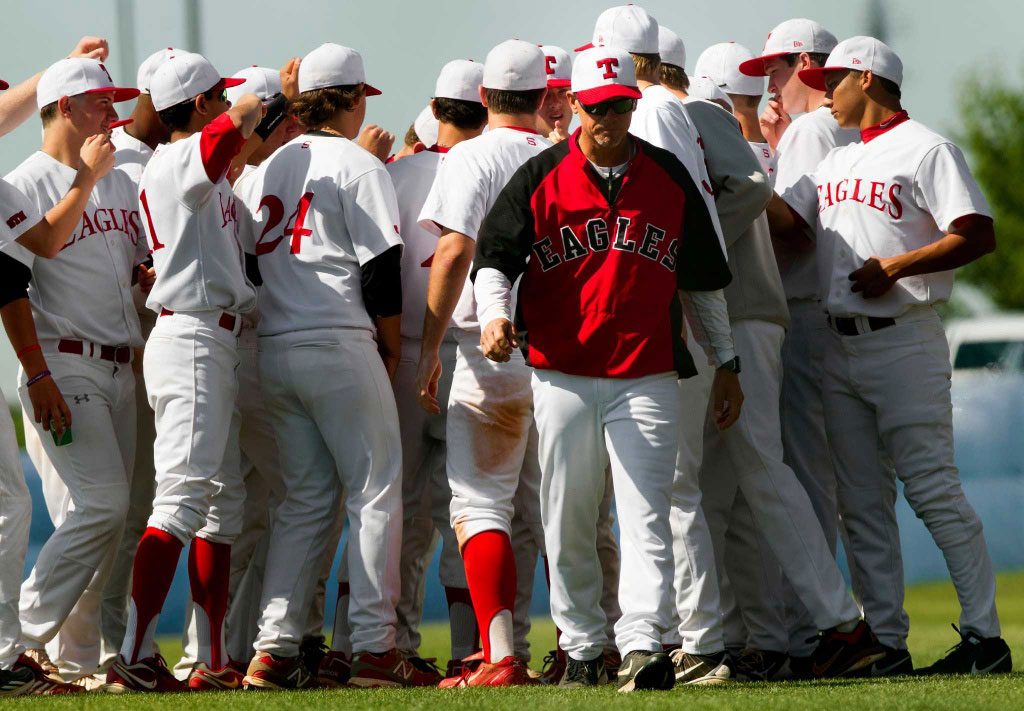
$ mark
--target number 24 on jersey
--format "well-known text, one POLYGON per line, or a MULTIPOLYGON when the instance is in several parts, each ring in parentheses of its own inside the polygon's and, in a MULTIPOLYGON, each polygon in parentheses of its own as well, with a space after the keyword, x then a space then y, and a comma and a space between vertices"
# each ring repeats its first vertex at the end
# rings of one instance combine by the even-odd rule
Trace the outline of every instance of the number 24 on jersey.
POLYGON ((260 210, 266 207, 268 211, 266 224, 256 244, 256 255, 260 256, 272 253, 286 237, 290 237, 290 254, 297 254, 301 253, 302 238, 312 234, 312 230, 305 227, 305 221, 314 196, 314 192, 306 192, 300 199, 298 203, 286 221, 282 232, 276 232, 284 216, 285 208, 280 198, 271 194, 264 196, 259 205, 260 210))

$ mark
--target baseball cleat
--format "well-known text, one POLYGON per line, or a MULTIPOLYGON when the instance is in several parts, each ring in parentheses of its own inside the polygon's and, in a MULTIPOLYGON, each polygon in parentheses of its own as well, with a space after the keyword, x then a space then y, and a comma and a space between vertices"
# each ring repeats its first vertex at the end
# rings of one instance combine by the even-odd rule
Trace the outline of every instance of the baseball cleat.
POLYGON ((676 649, 670 655, 674 670, 675 683, 687 685, 713 685, 726 683, 732 680, 732 671, 725 651, 709 655, 698 655, 686 653, 681 649, 676 649))
POLYGON ((83 676, 68 682, 71 684, 88 692, 98 692, 105 691, 106 687, 106 673, 98 673, 96 674, 83 676))
POLYGON ((927 667, 919 669, 914 673, 923 676, 950 674, 982 674, 1009 673, 1012 669, 1012 659, 1009 647, 1001 637, 982 638, 972 631, 963 632, 954 624, 953 628, 961 638, 960 642, 948 651, 946 656, 927 667))
POLYGON ((553 649, 549 654, 544 657, 541 674, 537 678, 542 684, 549 685, 560 685, 561 681, 565 674, 568 656, 562 649, 553 649))
POLYGON ((44 675, 59 683, 64 683, 64 680, 60 674, 59 669, 55 663, 53 663, 45 649, 40 648, 38 649, 28 649, 24 651, 23 655, 32 661, 40 668, 44 675))
POLYGON ((812 656, 811 670, 812 676, 816 678, 849 676, 885 656, 885 651, 866 622, 860 619, 852 631, 845 633, 833 628, 818 634, 819 643, 812 656))
POLYGON ((112 693, 122 693, 131 691, 148 692, 181 692, 189 690, 187 684, 175 678, 166 665, 165 661, 161 655, 157 654, 151 657, 141 659, 134 664, 129 664, 119 654, 107 673, 105 691, 112 693))
POLYGON ((910 675, 914 673, 912 659, 908 649, 897 649, 883 645, 884 656, 858 671, 850 675, 860 677, 884 677, 910 675))
POLYGON ((360 652, 353 655, 351 671, 347 686, 361 688, 436 686, 442 679, 440 672, 434 664, 418 657, 410 657, 395 648, 384 653, 360 652))
POLYGON ((300 689, 316 687, 315 678, 308 673, 300 657, 279 657, 267 652, 257 652, 250 663, 242 682, 244 689, 271 690, 300 689))
POLYGON ((663 652, 654 652, 643 650, 635 650, 627 653, 617 674, 618 692, 623 693, 645 690, 669 690, 675 685, 675 671, 671 660, 668 655, 663 652))
POLYGON ((342 652, 331 650, 325 655, 320 664, 317 676, 317 680, 321 686, 331 688, 344 687, 348 682, 351 675, 352 658, 342 652))
POLYGON ((787 680, 795 681, 796 680, 809 680, 814 678, 812 671, 812 656, 798 656, 790 655, 788 661, 788 676, 787 680))
POLYGON ((450 659, 447 665, 445 675, 445 679, 462 677, 463 674, 473 672, 482 662, 482 657, 480 653, 469 656, 463 659, 450 659))
POLYGON ((189 676, 187 682, 190 691, 233 691, 241 688, 244 675, 229 665, 216 672, 203 662, 197 662, 189 676))
POLYGON ((461 676, 447 678, 438 683, 439 688, 486 687, 497 687, 531 685, 538 683, 529 676, 527 664, 522 660, 513 656, 508 656, 495 663, 488 663, 483 661, 482 652, 462 660, 466 663, 466 668, 461 676), (468 663, 474 661, 479 662, 475 668, 470 667, 468 663))
POLYGON ((312 677, 317 678, 323 660, 330 650, 324 643, 324 637, 317 636, 304 638, 299 648, 299 655, 307 671, 312 677))
POLYGON ((567 656, 567 663, 563 677, 558 683, 558 687, 568 689, 594 687, 608 683, 608 676, 604 664, 603 656, 593 660, 583 661, 577 660, 567 656))
POLYGON ((0 697, 26 695, 58 695, 80 693, 85 690, 80 687, 53 680, 35 661, 23 653, 9 670, 0 670, 0 697))
POLYGON ((603 656, 605 669, 609 678, 609 683, 614 680, 622 663, 622 658, 616 649, 606 649, 603 656))
POLYGON ((30 693, 36 677, 34 671, 27 666, 16 663, 9 669, 0 669, 0 697, 5 697, 16 696, 30 693))
POLYGON ((780 680, 789 670, 787 664, 789 657, 787 653, 768 650, 744 649, 736 659, 734 665, 735 679, 742 681, 762 682, 780 680))

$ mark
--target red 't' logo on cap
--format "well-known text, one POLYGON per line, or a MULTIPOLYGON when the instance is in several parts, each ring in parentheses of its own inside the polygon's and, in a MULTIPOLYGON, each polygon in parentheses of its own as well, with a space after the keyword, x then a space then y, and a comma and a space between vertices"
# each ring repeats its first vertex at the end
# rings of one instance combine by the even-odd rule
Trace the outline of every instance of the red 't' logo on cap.
POLYGON ((555 66, 558 62, 554 56, 545 56, 545 62, 546 74, 551 75, 555 73, 555 66))
POLYGON ((617 78, 618 74, 612 67, 619 67, 619 62, 618 58, 604 58, 596 61, 596 66, 605 70, 602 76, 603 79, 610 79, 617 78))

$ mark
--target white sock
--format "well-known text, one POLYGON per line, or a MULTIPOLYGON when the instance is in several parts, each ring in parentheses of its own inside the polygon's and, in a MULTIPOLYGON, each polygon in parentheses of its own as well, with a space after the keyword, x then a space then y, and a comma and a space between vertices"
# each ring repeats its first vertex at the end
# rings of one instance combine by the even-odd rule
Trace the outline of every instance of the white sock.
POLYGON ((491 619, 488 632, 490 647, 490 656, 489 663, 495 663, 509 656, 514 656, 513 629, 513 620, 511 610, 502 610, 491 619))

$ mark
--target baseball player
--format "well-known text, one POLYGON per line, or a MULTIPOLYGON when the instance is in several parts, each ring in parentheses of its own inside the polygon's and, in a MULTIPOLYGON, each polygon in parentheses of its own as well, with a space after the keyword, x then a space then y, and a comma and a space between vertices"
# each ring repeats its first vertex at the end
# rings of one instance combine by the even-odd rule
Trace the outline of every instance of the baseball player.
MULTIPOLYGON (((132 284, 138 276, 136 267, 147 259, 148 249, 139 232, 139 221, 130 178, 114 170, 97 183, 91 200, 79 215, 80 223, 54 259, 36 261, 29 251, 13 245, 10 253, 32 270, 30 297, 37 333, 53 378, 79 423, 72 441, 61 447, 35 422, 44 457, 34 447, 30 452, 45 483, 44 492, 57 529, 45 545, 22 591, 22 638, 29 653, 52 675, 58 671, 44 648, 54 637, 85 590, 96 607, 120 536, 127 502, 127 470, 131 468, 134 449, 134 423, 125 423, 134 395, 134 378, 130 371, 131 347, 142 343, 132 301, 132 284), (70 283, 81 283, 87 296, 67 291, 70 283)), ((103 64, 96 59, 70 58, 54 64, 41 77, 35 94, 43 125, 43 147, 7 176, 30 200, 42 214, 62 200, 75 177, 85 139, 101 133, 104 143, 109 125, 118 119, 112 104, 136 97, 138 90, 115 87, 103 64)), ((97 617, 90 614, 84 634, 88 649, 73 642, 73 651, 85 651, 65 667, 72 678, 93 674, 99 661, 97 617)), ((32 412, 28 388, 21 389, 23 412, 32 412)))
POLYGON ((995 601, 995 578, 979 518, 963 494, 954 462, 950 392, 950 362, 946 337, 934 305, 948 299, 954 270, 995 249, 992 214, 958 147, 909 117, 900 100, 904 66, 894 51, 876 38, 854 37, 837 44, 822 67, 802 70, 798 77, 814 89, 826 92, 825 104, 841 127, 859 129, 861 142, 832 150, 818 166, 783 194, 796 215, 780 210, 785 233, 798 244, 806 238, 801 226, 814 225, 819 283, 830 331, 826 344, 823 386, 827 432, 835 460, 841 514, 849 537, 851 566, 862 582, 865 615, 880 631, 887 655, 875 668, 911 662, 906 650, 907 620, 902 606, 904 585, 894 504, 894 468, 910 506, 925 524, 945 558, 961 607, 959 644, 946 656, 920 672, 927 674, 1010 672, 1011 652, 1001 636, 995 601))
POLYGON ((438 675, 419 672, 395 646, 395 621, 401 536, 401 456, 398 418, 390 382, 400 357, 401 241, 394 189, 381 162, 354 144, 366 110, 366 98, 381 93, 366 82, 360 53, 341 45, 325 44, 308 54, 300 63, 295 111, 306 130, 261 164, 253 175, 251 208, 261 236, 256 245, 264 284, 261 301, 260 367, 265 399, 281 441, 290 443, 281 452, 287 494, 276 509, 263 589, 261 622, 244 685, 250 688, 298 688, 311 684, 298 653, 314 586, 307 567, 320 564, 338 512, 337 502, 344 486, 349 524, 350 622, 353 656, 349 686, 363 687, 435 684, 438 675))
MULTIPOLYGON (((671 688, 675 682, 673 664, 660 645, 668 627, 672 580, 671 529, 669 519, 672 466, 678 450, 678 413, 681 403, 673 354, 686 352, 672 333, 681 334, 682 314, 676 290, 718 290, 729 281, 729 272, 701 192, 680 162, 670 153, 628 136, 630 117, 640 96, 629 52, 610 46, 597 46, 581 53, 573 66, 571 100, 582 127, 568 141, 528 161, 505 187, 481 227, 474 272, 483 353, 499 363, 510 361, 521 331, 527 333, 527 361, 535 369, 532 379, 542 467, 541 502, 551 567, 552 609, 569 662, 561 683, 565 687, 595 686, 606 680, 596 529, 606 466, 611 465, 625 553, 620 584, 622 616, 616 627, 618 649, 624 658, 618 674, 619 691, 671 688), (511 286, 522 274, 516 329, 512 326, 511 286)), ((734 373, 725 370, 715 396, 726 396, 738 415, 739 385, 734 373)))
POLYGON ((548 90, 545 95, 545 99, 538 114, 538 130, 546 134, 549 141, 557 143, 567 138, 567 131, 572 118, 572 113, 567 97, 570 85, 572 66, 572 61, 568 52, 560 47, 552 45, 542 45, 541 49, 545 56, 545 68, 548 90))
MULTIPOLYGON (((71 235, 80 221, 96 184, 113 166, 113 148, 101 133, 85 140, 81 150, 79 168, 66 195, 42 217, 27 197, 5 181, 0 181, 0 268, 1 273, 0 310, 9 339, 29 379, 49 370, 38 340, 27 291, 31 270, 10 254, 13 242, 42 258, 55 255, 71 235)), ((53 678, 31 658, 21 653, 21 627, 17 612, 26 546, 28 542, 31 502, 20 464, 13 426, 9 420, 0 418, 0 541, 3 563, 0 567, 0 596, 5 601, 0 610, 0 696, 81 692, 81 686, 66 684, 53 678)), ((36 379, 29 391, 35 417, 62 430, 71 419, 71 413, 50 375, 36 379)), ((24 95, 33 105, 40 74, 15 88, 19 94, 11 103, 0 100, 13 113, 18 113, 24 95)), ((13 129, 15 125, 0 126, 0 134, 13 129)), ((0 81, 0 91, 8 88, 7 83, 0 81)))
MULTIPOLYGON (((487 121, 487 111, 481 102, 480 90, 484 65, 467 60, 455 60, 445 65, 437 78, 433 100, 428 108, 438 124, 437 139, 421 152, 387 166, 397 197, 404 248, 402 258, 402 356, 393 382, 403 444, 403 523, 401 591, 397 608, 397 646, 415 660, 420 643, 419 624, 422 613, 425 576, 438 537, 442 544, 440 575, 448 604, 451 633, 451 656, 445 676, 458 676, 463 670, 463 659, 477 652, 479 635, 455 534, 450 523, 449 508, 451 493, 445 470, 445 414, 430 415, 420 407, 415 378, 421 343, 429 272, 437 242, 436 236, 418 224, 419 215, 442 161, 453 146, 480 135, 487 121)), ((439 382, 438 401, 446 405, 455 360, 456 344, 453 334, 448 333, 441 345, 442 378, 439 382)))
MULTIPOLYGON (((763 359, 747 347, 747 332, 752 321, 769 320, 784 329, 789 322, 782 296, 773 301, 769 295, 781 292, 777 269, 763 211, 771 194, 766 175, 760 169, 735 119, 710 103, 688 97, 685 88, 689 82, 681 62, 685 61, 684 47, 676 34, 661 26, 659 42, 663 58, 661 68, 665 87, 683 102, 684 109, 701 136, 707 168, 716 196, 716 203, 734 279, 725 292, 737 354, 744 360, 753 359, 753 374, 741 379, 771 382, 770 369, 767 377, 760 371, 763 359)), ((692 560, 700 561, 700 551, 688 553, 683 537, 677 538, 677 601, 682 646, 676 666, 696 667, 688 676, 685 669, 678 672, 681 679, 694 678, 690 683, 710 683, 727 677, 727 669, 714 669, 722 660, 723 647, 745 646, 747 636, 732 600, 731 577, 737 578, 737 587, 761 579, 746 572, 761 567, 761 547, 745 502, 721 484, 729 479, 701 469, 702 508, 708 520, 714 542, 724 628, 700 618, 700 608, 689 599, 692 560), (707 648, 714 641, 719 646, 710 653, 696 654, 693 647, 707 648), (698 673, 701 662, 691 657, 704 657, 704 674, 698 673), (738 540, 740 528, 747 535, 738 540), (728 576, 727 571, 737 571, 738 575, 728 576), (683 655, 689 651, 688 665, 683 655)), ((739 427, 777 408, 770 402, 763 402, 761 389, 748 385, 750 401, 739 427)), ((701 66, 707 63, 707 51, 697 60, 696 71, 706 73, 701 66)), ((785 637, 785 627, 780 620, 777 629, 785 637)), ((708 443, 701 442, 701 452, 708 443)))
POLYGON ((238 468, 237 339, 242 314, 252 309, 256 294, 245 273, 239 237, 238 207, 225 177, 233 159, 253 133, 263 114, 258 98, 247 94, 232 108, 222 92, 242 80, 224 79, 201 55, 177 51, 160 65, 149 82, 153 105, 172 136, 169 144, 159 146, 144 171, 138 196, 158 278, 146 304, 160 315, 144 351, 145 380, 156 423, 154 450, 156 489, 152 514, 138 547, 133 572, 128 625, 120 653, 107 675, 109 690, 168 691, 238 688, 241 674, 228 666, 223 647, 223 620, 226 612, 231 543, 240 528, 242 487, 238 468), (189 543, 189 575, 201 643, 188 688, 173 677, 153 645, 154 629, 182 549, 189 543))
POLYGON ((469 273, 480 223, 517 167, 551 144, 537 131, 537 114, 548 84, 543 53, 536 45, 509 39, 488 52, 480 95, 488 109, 488 130, 481 137, 455 145, 438 168, 437 175, 419 218, 421 226, 440 236, 430 271, 417 384, 421 404, 429 413, 440 414, 441 406, 437 396, 442 369, 440 348, 453 315, 457 351, 447 412, 447 473, 452 492, 451 523, 459 543, 483 648, 480 665, 442 682, 442 686, 503 686, 530 683, 525 661, 516 654, 513 624, 519 579, 532 575, 537 558, 527 561, 513 551, 511 522, 515 513, 535 537, 542 541, 538 497, 539 476, 529 371, 521 357, 500 368, 485 358, 479 348, 479 329, 469 273))
MULTIPOLYGON (((788 248, 776 251, 791 321, 783 346, 782 358, 783 376, 780 405, 784 458, 808 493, 830 549, 835 551, 838 533, 835 471, 825 432, 821 391, 822 367, 828 328, 823 319, 813 251, 797 252, 788 248)), ((745 75, 768 78, 769 103, 759 122, 764 138, 773 151, 771 176, 776 193, 783 194, 796 180, 812 171, 831 149, 859 140, 856 130, 840 128, 824 103, 824 94, 799 81, 797 71, 821 65, 838 40, 829 31, 810 19, 789 19, 772 29, 761 55, 740 64, 739 69, 745 75)), ((785 606, 800 611, 790 628, 790 664, 799 676, 809 671, 815 624, 792 594, 786 593, 785 606)), ((897 674, 910 668, 892 667, 897 674)))

